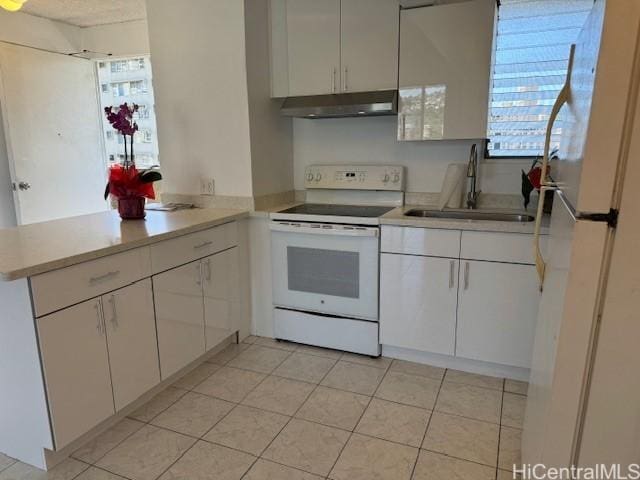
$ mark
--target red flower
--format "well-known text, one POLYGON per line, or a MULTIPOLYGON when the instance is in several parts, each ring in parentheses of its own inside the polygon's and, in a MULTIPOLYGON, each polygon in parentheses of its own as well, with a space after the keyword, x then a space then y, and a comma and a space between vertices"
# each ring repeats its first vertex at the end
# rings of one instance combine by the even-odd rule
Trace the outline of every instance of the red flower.
POLYGON ((137 130, 138 132, 138 125, 133 119, 134 113, 138 111, 140 107, 136 104, 132 104, 130 107, 127 103, 123 103, 116 111, 113 107, 105 107, 105 114, 107 119, 114 129, 123 135, 134 135, 137 130))

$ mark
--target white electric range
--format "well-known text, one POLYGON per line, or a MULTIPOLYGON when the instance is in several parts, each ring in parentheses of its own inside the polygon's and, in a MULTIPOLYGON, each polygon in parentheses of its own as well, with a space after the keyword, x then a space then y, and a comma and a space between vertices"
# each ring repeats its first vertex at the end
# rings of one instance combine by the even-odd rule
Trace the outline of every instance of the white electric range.
POLYGON ((314 165, 306 168, 305 177, 307 203, 271 214, 274 326, 275 338, 374 356, 380 356, 378 328, 379 308, 379 259, 380 237, 379 218, 404 202, 404 168, 395 166, 350 165, 346 166, 314 165))

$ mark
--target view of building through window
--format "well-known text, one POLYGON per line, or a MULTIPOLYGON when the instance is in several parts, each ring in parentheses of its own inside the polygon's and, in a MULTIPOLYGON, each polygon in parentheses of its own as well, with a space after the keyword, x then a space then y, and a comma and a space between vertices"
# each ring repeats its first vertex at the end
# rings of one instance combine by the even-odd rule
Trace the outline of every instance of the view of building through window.
MULTIPOLYGON (((499 8, 491 87, 488 125, 489 151, 492 156, 542 156, 547 124, 552 107, 566 77, 570 46, 577 38, 593 5, 593 0, 501 0, 499 8)), ((554 125, 551 148, 558 147, 563 126, 560 117, 554 125)))
MULTIPOLYGON (((153 165, 159 165, 154 96, 152 84, 152 71, 149 57, 138 57, 136 58, 118 59, 106 61, 100 61, 97 65, 101 107, 118 106, 126 102, 138 104, 140 108, 135 119, 139 126, 139 131, 135 134, 134 145, 135 160, 138 167, 147 168, 153 165)), ((106 154, 108 165, 123 160, 124 156, 123 137, 117 134, 103 116, 103 125, 106 154)))

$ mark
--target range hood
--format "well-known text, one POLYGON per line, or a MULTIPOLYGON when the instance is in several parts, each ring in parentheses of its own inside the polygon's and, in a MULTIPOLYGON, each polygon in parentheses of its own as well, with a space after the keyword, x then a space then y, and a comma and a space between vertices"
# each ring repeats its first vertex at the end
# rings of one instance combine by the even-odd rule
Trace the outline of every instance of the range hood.
POLYGON ((380 90, 382 91, 360 92, 311 96, 288 97, 284 101, 281 108, 281 114, 285 116, 313 119, 370 116, 397 115, 398 90, 380 90))

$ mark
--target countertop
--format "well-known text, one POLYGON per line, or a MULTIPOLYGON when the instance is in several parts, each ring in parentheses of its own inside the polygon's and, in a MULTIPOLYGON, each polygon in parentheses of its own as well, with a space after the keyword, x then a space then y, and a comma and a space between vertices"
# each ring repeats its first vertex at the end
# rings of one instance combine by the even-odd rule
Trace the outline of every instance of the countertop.
MULTIPOLYGON (((380 225, 386 225, 409 226, 427 228, 450 229, 513 233, 534 234, 535 221, 522 223, 518 222, 454 219, 411 217, 404 215, 409 209, 418 208, 438 210, 436 206, 414 205, 405 205, 396 208, 387 213, 380 218, 380 225)), ((520 210, 500 209, 481 209, 478 211, 485 211, 509 213, 521 213, 535 216, 535 213, 520 210)), ((542 235, 548 233, 549 218, 545 216, 542 223, 541 230, 542 235)))
POLYGON ((0 229, 0 280, 10 281, 35 275, 87 261, 183 235, 249 216, 249 212, 244 210, 210 208, 204 209, 196 208, 171 212, 147 211, 146 220, 132 220, 122 221, 116 211, 111 211, 68 218, 7 229, 0 229))

